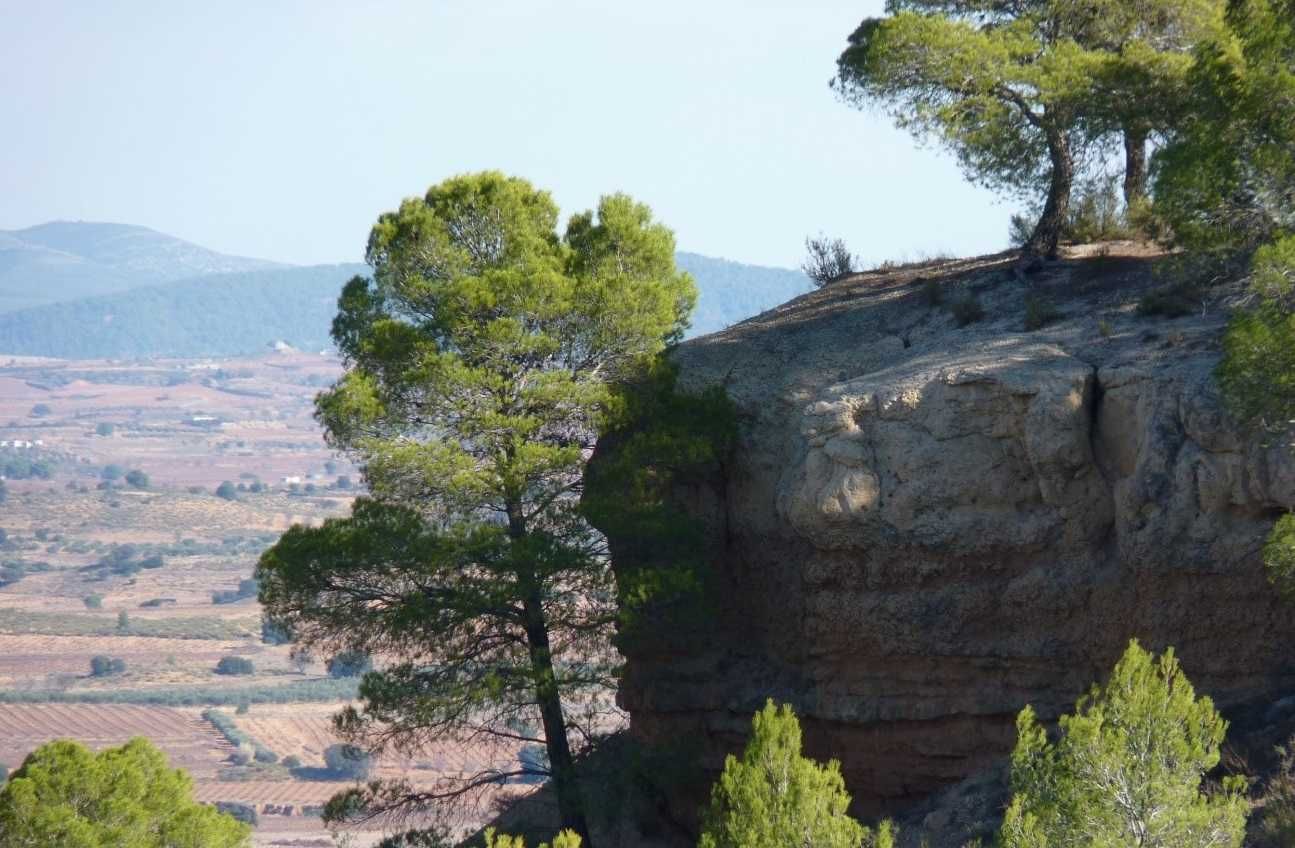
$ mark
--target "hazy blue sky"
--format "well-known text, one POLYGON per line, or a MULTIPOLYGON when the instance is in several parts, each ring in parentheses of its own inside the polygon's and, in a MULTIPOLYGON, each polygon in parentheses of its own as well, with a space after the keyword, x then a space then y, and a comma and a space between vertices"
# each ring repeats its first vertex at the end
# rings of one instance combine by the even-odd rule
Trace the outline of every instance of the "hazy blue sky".
POLYGON ((516 173, 552 190, 566 213, 591 206, 602 193, 621 189, 646 202, 676 231, 681 248, 755 263, 796 265, 807 232, 839 234, 869 260, 939 251, 982 252, 1005 247, 1009 207, 964 182, 946 154, 918 147, 880 115, 859 113, 836 101, 827 84, 849 31, 882 2, 723 0, 624 2, 601 0, 410 0, 406 2, 199 2, 195 0, 0 0, 0 230, 61 218, 144 224, 223 251, 299 263, 358 259, 375 216, 448 175, 488 167, 516 173))

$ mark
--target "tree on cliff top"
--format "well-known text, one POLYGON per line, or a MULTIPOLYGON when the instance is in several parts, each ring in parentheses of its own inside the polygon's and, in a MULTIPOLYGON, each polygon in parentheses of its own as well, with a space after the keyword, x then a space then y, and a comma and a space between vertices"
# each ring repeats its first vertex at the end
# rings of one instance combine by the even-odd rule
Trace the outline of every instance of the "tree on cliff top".
POLYGON ((1060 718, 1060 737, 1052 744, 1029 706, 1018 717, 1018 742, 1012 758, 1013 799, 1002 826, 1001 843, 1005 848, 1055 848, 1132 845, 1148 848, 1236 848, 1243 840, 1248 809, 1244 778, 1226 778, 1217 794, 1204 794, 1200 788, 1204 776, 1218 764, 1226 725, 1207 696, 1198 699, 1170 649, 1157 659, 1133 641, 1104 686, 1096 686, 1076 704, 1076 713, 1060 718))
MULTIPOLYGON (((348 372, 316 402, 329 444, 359 460, 372 498, 356 502, 351 516, 316 528, 295 527, 262 557, 257 572, 266 609, 302 644, 329 653, 360 650, 392 661, 362 678, 360 707, 343 711, 337 723, 344 739, 366 748, 418 746, 429 739, 472 735, 545 745, 562 822, 590 844, 571 743, 595 735, 617 668, 610 638, 618 611, 604 542, 579 510, 585 466, 601 426, 617 405, 611 382, 637 373, 684 330, 696 294, 692 279, 674 269, 674 236, 645 207, 620 194, 602 198, 597 211, 574 215, 561 236, 553 199, 524 181, 490 172, 452 178, 378 219, 366 252, 375 278, 350 280, 341 296, 333 333, 348 372)), ((356 818, 412 804, 447 801, 510 776, 517 759, 419 793, 388 786, 356 790, 330 807, 338 818, 356 818)))
POLYGON ((1047 186, 1042 213, 1024 248, 1029 255, 1054 256, 1066 220, 1080 156, 1089 144, 1117 132, 1124 138, 1126 154, 1125 199, 1136 200, 1145 192, 1146 140, 1150 132, 1180 119, 1173 106, 1191 61, 1187 51, 1218 21, 1222 0, 1101 0, 1079 3, 1068 0, 889 0, 887 17, 865 20, 850 38, 850 46, 840 55, 834 86, 844 101, 860 106, 875 103, 888 108, 898 125, 921 137, 934 137, 953 149, 969 179, 999 190, 1027 196, 1047 186))
POLYGON ((1250 249, 1295 233, 1295 3, 1290 0, 1233 0, 1227 13, 1225 30, 1201 46, 1189 78, 1191 119, 1178 128, 1155 161, 1155 189, 1157 210, 1167 218, 1180 242, 1194 249, 1250 249))
POLYGON ((882 848, 892 848, 893 837, 890 823, 884 823, 876 836, 846 813, 850 800, 836 759, 823 766, 801 755, 801 733, 798 720, 788 705, 776 706, 771 699, 754 717, 752 736, 741 759, 728 755, 723 772, 712 790, 711 803, 705 817, 699 848, 783 848, 800 845, 809 848, 857 848, 865 844, 882 848))
POLYGON ((250 828, 234 819, 192 799, 191 781, 182 770, 168 768, 164 755, 145 739, 135 739, 123 746, 94 753, 78 743, 65 740, 50 742, 33 751, 0 789, 0 848, 107 848, 114 845, 135 848, 243 848, 250 845, 250 828))

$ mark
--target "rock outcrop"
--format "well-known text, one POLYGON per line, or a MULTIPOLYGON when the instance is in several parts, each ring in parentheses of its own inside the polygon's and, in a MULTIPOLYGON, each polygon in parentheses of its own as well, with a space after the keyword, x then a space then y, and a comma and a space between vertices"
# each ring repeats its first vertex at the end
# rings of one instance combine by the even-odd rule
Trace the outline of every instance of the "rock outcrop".
MULTIPOLYGON (((1173 644, 1194 684, 1227 709, 1295 690, 1295 617, 1266 583, 1258 551, 1275 517, 1295 506, 1295 451, 1283 440, 1265 444, 1229 420, 1213 382, 1229 289, 1218 290, 1192 315, 1172 319, 1138 316, 1137 301, 1155 283, 1148 258, 1102 255, 1063 261, 1022 283, 1005 256, 858 275, 720 333, 686 343, 676 354, 685 386, 724 385, 742 413, 741 436, 721 488, 687 494, 708 523, 722 590, 714 633, 681 649, 678 638, 634 646, 620 697, 635 736, 650 742, 688 740, 711 770, 743 742, 752 712, 769 696, 790 701, 802 715, 809 754, 840 759, 859 814, 897 813, 999 762, 1014 743, 1014 717, 1025 703, 1053 717, 1109 670, 1131 637, 1157 649, 1173 644), (944 305, 978 297, 986 318, 960 329, 944 305), (1035 331, 1024 330, 1025 314, 1044 315, 1043 298, 1059 309, 1058 319, 1035 331)), ((688 794, 670 799, 671 815, 687 823, 702 799, 688 794)))

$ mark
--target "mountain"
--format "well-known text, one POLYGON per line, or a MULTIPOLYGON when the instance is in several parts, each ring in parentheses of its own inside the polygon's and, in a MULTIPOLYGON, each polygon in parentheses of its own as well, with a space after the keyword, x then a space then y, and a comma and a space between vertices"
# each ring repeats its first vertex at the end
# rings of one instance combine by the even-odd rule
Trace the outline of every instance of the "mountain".
MULTIPOLYGON (((369 272, 365 265, 287 266, 220 254, 142 227, 59 222, 0 234, 0 354, 85 358, 234 355, 259 352, 280 340, 300 349, 315 350, 331 346, 329 332, 341 286, 351 276, 369 272), (14 308, 26 298, 28 308, 14 308)), ((694 276, 701 293, 690 337, 716 331, 777 305, 811 288, 801 272, 745 264, 680 252, 677 264, 694 276)))
POLYGON ((206 276, 101 296, 0 314, 0 353, 71 358, 187 357, 247 354, 263 351, 277 340, 307 351, 331 347, 329 332, 338 296, 346 280, 369 269, 362 264, 275 268, 206 276))
POLYGON ((148 228, 114 223, 56 221, 20 230, 0 232, 0 312, 118 292, 149 285, 203 275, 239 272, 281 267, 278 263, 222 254, 148 228))
POLYGON ((809 291, 812 286, 808 278, 801 272, 781 268, 749 265, 680 251, 676 256, 677 265, 694 277, 699 289, 699 297, 689 337, 712 333, 751 317, 809 291))

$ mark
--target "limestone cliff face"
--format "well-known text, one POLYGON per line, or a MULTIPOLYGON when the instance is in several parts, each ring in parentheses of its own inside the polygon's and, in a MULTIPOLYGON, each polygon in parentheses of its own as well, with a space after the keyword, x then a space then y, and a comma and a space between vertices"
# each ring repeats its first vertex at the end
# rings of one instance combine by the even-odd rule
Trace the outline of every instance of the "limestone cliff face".
MULTIPOLYGON (((1135 302, 1152 284, 1148 264, 1136 258, 1103 256, 1065 261, 1022 284, 996 259, 859 276, 814 292, 754 320, 683 345, 677 356, 686 386, 725 385, 743 417, 739 446, 719 489, 684 494, 708 523, 722 590, 715 633, 681 648, 678 638, 634 647, 620 698, 640 739, 690 742, 711 769, 742 742, 752 712, 769 696, 793 702, 805 722, 809 752, 839 758, 860 812, 897 811, 1000 760, 1014 742, 1014 717, 1025 703, 1054 716, 1109 670, 1132 636, 1157 649, 1173 644, 1196 687, 1227 707, 1295 689, 1295 617, 1266 584, 1258 551, 1275 517, 1295 506, 1295 459, 1290 446, 1247 437, 1224 412, 1211 377, 1227 312, 1223 293, 1192 316, 1170 320, 1138 317, 1135 302), (960 330, 946 309, 929 303, 936 291, 945 303, 970 294, 981 299, 986 319, 960 330), (1026 297, 1042 295, 1061 309, 1060 320, 1032 333, 1023 329, 1026 297)), ((674 798, 672 814, 688 822, 698 797, 674 798)))

